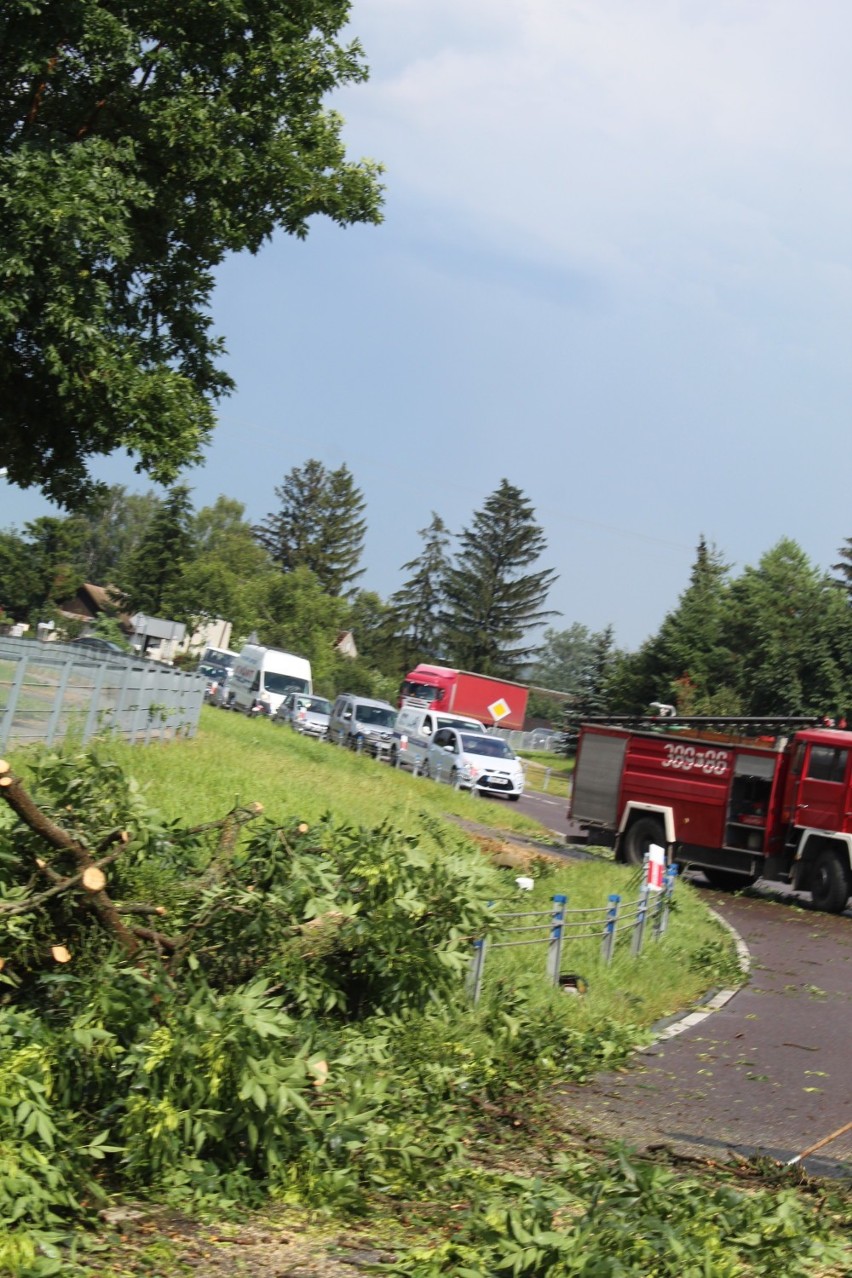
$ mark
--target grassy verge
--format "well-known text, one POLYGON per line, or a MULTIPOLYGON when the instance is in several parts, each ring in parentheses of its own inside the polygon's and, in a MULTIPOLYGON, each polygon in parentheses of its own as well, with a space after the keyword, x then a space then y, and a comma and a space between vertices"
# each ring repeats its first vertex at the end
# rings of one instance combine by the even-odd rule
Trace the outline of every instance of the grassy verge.
MULTIPOLYGON (((103 829, 122 828, 119 799, 144 826, 146 805, 159 815, 108 871, 116 900, 168 902, 165 928, 197 938, 197 947, 160 982, 153 952, 139 966, 106 949, 87 911, 58 906, 47 931, 32 915, 19 916, 2 977, 8 982, 0 1015, 0 1148, 10 1170, 0 1195, 32 1204, 0 1240, 0 1272, 42 1278, 50 1274, 129 1275, 310 1273, 351 1274, 351 1256, 336 1266, 341 1230, 371 1219, 369 1242, 388 1272, 413 1278, 622 1274, 626 1278, 742 1278, 764 1274, 837 1273, 840 1206, 798 1194, 792 1181, 740 1191, 635 1160, 571 1147, 548 1111, 547 1085, 620 1063, 652 1025, 735 974, 731 943, 686 884, 678 884, 669 931, 634 960, 622 946, 611 966, 602 964, 597 939, 566 940, 562 969, 583 975, 588 993, 569 997, 545 980, 546 943, 489 953, 480 1005, 472 1009, 462 993, 471 940, 486 930, 499 942, 498 912, 548 909, 553 893, 567 894, 569 909, 601 909, 613 890, 632 898, 636 873, 610 863, 563 861, 504 850, 512 832, 532 829, 511 805, 478 801, 274 726, 210 709, 195 740, 145 748, 108 744, 98 762, 59 761, 50 810, 64 823, 101 816, 103 829), (223 1216, 260 1205, 266 1234, 300 1230, 298 1211, 321 1208, 337 1224, 334 1245, 320 1238, 314 1257, 259 1251, 249 1264, 242 1223, 222 1228, 223 1216), (103 1236, 97 1265, 69 1254, 68 1228, 92 1226, 92 1206, 106 1193, 145 1199, 148 1216, 138 1242, 103 1236), (269 823, 250 825, 215 879, 199 845, 174 838, 170 825, 208 822, 235 804, 260 801, 269 823), (497 824, 486 857, 446 817, 454 814, 497 824), (45 957, 45 944, 70 935, 71 964, 60 974, 45 957), (111 759, 139 785, 126 793, 106 765, 111 759), (514 882, 521 867, 535 882, 529 893, 514 882)), ((30 838, 0 821, 0 887, 10 900, 29 890, 29 868, 14 876, 16 849, 30 838)), ((15 770, 39 774, 13 755, 15 770)))
POLYGON ((518 752, 525 762, 526 782, 528 790, 546 793, 553 796, 566 798, 569 794, 571 777, 573 773, 574 761, 552 752, 536 751, 518 752))
POLYGON ((540 827, 506 801, 473 799, 467 792, 458 792, 324 742, 313 741, 265 719, 256 720, 204 706, 198 735, 192 740, 146 749, 116 743, 110 750, 148 790, 155 805, 168 817, 182 817, 190 823, 209 819, 210 812, 221 812, 234 803, 261 802, 267 815, 276 822, 294 818, 313 822, 326 813, 357 825, 374 826, 386 818, 402 829, 423 829, 422 815, 454 814, 505 831, 540 833, 540 827))

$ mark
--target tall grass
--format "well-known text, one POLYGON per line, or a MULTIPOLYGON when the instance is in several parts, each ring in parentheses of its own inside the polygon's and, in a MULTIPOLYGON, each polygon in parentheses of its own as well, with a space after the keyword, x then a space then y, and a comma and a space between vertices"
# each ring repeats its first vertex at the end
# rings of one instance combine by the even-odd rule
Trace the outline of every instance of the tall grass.
MULTIPOLYGON (((312 825, 328 813, 335 822, 370 828, 386 823, 434 851, 443 840, 439 829, 456 830, 445 818, 460 817, 486 824, 511 839, 511 833, 540 834, 542 829, 505 801, 479 799, 328 744, 303 737, 284 727, 205 706, 196 738, 143 747, 111 739, 101 749, 125 768, 143 789, 146 801, 168 819, 196 825, 221 815, 234 804, 263 803, 265 817, 283 825, 302 820, 312 825)), ((687 884, 678 884, 669 930, 660 942, 649 936, 641 959, 630 958, 624 938, 610 967, 601 961, 598 917, 594 939, 575 940, 569 927, 563 952, 562 971, 580 973, 590 985, 588 995, 572 1000, 544 980, 547 943, 491 952, 486 966, 485 999, 494 988, 527 986, 533 1004, 542 1002, 558 1016, 585 1030, 615 1021, 641 1027, 692 1003, 709 987, 736 978, 731 942, 687 884)), ((566 893, 570 909, 604 909, 611 891, 633 901, 638 887, 636 871, 609 862, 541 862, 533 892, 521 892, 513 882, 519 870, 493 870, 496 908, 547 909, 553 893, 566 893)), ((25 772, 26 751, 12 761, 25 772)))
POLYGON ((502 830, 542 834, 540 827, 504 800, 481 799, 389 767, 386 763, 305 737, 265 719, 256 720, 204 706, 198 733, 194 739, 141 748, 116 741, 108 750, 145 786, 153 803, 164 815, 193 823, 207 820, 238 803, 261 802, 268 817, 282 823, 294 818, 312 822, 328 812, 338 821, 373 827, 386 819, 405 829, 422 830, 422 815, 454 814, 502 830))

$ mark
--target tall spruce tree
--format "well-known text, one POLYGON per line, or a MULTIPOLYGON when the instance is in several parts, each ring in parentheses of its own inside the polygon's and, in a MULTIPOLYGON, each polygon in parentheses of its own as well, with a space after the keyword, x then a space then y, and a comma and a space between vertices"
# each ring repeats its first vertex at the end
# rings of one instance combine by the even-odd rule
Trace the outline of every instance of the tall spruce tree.
POLYGON ((363 572, 358 566, 362 554, 366 524, 363 514, 367 504, 345 464, 330 471, 317 459, 309 459, 303 466, 293 468, 275 490, 280 506, 253 529, 256 538, 285 573, 302 566, 310 568, 329 595, 340 596, 351 594, 352 585, 363 572))
POLYGON ((389 603, 393 610, 395 627, 400 638, 406 665, 423 659, 440 660, 440 614, 443 598, 444 582, 449 566, 447 550, 452 537, 441 517, 433 510, 430 524, 417 534, 424 540, 421 554, 403 565, 402 570, 411 573, 403 586, 391 596, 389 603))
POLYGON ((187 622, 191 614, 181 597, 179 586, 186 564, 192 559, 194 552, 192 529, 193 517, 189 488, 179 484, 170 490, 153 514, 128 563, 126 575, 119 584, 126 595, 131 611, 187 622))
POLYGON ((716 548, 702 536, 698 544, 688 586, 680 596, 677 606, 665 617, 657 634, 646 640, 637 652, 616 660, 611 686, 613 703, 609 708, 629 713, 646 711, 654 700, 676 703, 682 713, 735 713, 741 709, 732 690, 735 679, 734 661, 725 631, 725 620, 727 616, 728 566, 716 548))
POLYGON ((845 590, 848 599, 852 604, 852 538, 846 538, 843 545, 837 551, 841 561, 830 566, 834 575, 832 579, 845 590))
POLYGON ((545 607, 548 592, 558 575, 551 568, 528 572, 548 546, 543 531, 534 518, 534 508, 521 491, 504 478, 459 537, 458 551, 444 579, 444 607, 441 615, 443 644, 451 663, 485 674, 506 678, 518 677, 539 648, 530 640, 530 633, 557 613, 545 607))

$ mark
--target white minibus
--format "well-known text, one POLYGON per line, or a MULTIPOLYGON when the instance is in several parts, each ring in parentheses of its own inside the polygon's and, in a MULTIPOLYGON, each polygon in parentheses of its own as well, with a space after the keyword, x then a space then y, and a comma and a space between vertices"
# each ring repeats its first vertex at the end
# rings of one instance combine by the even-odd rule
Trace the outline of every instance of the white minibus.
POLYGON ((313 693, 310 661, 296 655, 250 642, 244 646, 237 658, 228 686, 232 708, 247 714, 257 713, 274 714, 288 691, 313 693))

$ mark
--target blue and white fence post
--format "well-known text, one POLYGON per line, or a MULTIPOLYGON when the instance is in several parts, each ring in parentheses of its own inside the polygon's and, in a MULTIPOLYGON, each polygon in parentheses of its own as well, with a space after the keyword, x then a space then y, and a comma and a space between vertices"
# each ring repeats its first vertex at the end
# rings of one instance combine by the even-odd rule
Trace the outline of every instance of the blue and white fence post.
POLYGON ((552 898, 553 906, 552 923, 547 958, 547 973, 553 985, 558 985, 561 967, 561 955, 566 906, 568 898, 563 894, 554 894, 552 898))
POLYGON ((607 897, 609 902, 605 922, 601 950, 602 959, 608 966, 611 962, 615 945, 619 911, 621 899, 620 894, 611 894, 607 897))
POLYGON ((642 885, 638 901, 631 944, 631 955, 637 957, 642 951, 648 908, 649 887, 646 879, 642 885))
POLYGON ((678 872, 677 866, 672 864, 667 867, 664 878, 664 889, 659 903, 655 931, 657 940, 667 931, 669 910, 678 872))

